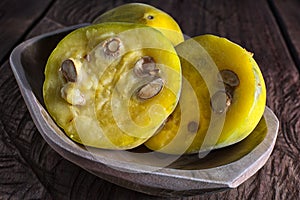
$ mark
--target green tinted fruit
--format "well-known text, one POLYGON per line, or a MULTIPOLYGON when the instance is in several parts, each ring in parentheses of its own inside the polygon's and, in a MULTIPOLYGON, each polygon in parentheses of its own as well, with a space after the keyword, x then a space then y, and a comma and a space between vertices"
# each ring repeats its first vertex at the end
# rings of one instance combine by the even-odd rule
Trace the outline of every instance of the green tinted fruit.
POLYGON ((44 101, 48 111, 56 122, 72 140, 89 146, 112 149, 130 149, 141 144, 154 134, 164 121, 173 111, 178 101, 181 88, 181 69, 179 59, 171 42, 158 31, 148 26, 129 23, 102 23, 78 29, 66 36, 57 46, 48 59, 45 71, 45 80, 43 88, 44 101))

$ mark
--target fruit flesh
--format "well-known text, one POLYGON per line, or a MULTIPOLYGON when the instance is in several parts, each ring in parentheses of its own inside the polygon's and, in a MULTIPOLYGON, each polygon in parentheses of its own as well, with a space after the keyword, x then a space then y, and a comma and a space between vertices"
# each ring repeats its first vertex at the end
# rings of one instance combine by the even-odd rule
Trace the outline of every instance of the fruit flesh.
POLYGON ((45 71, 45 80, 43 88, 44 101, 48 111, 56 122, 72 140, 88 146, 111 149, 128 149, 138 146, 155 133, 155 132, 174 109, 178 101, 181 87, 181 69, 179 59, 170 41, 159 32, 148 26, 126 23, 102 23, 75 30, 63 39, 49 57, 45 71), (136 97, 138 88, 148 83, 153 77, 140 77, 136 76, 133 69, 137 61, 146 55, 152 57, 159 69, 157 76, 164 80, 162 89, 154 96, 144 101, 136 97), (74 63, 75 69, 64 70, 67 67, 61 67, 65 60, 71 67, 74 63), (77 74, 77 78, 68 80, 63 73, 77 74), (85 101, 80 101, 82 97, 85 101))
POLYGON ((159 30, 172 42, 174 46, 184 41, 183 35, 179 26, 175 20, 169 15, 161 10, 149 5, 140 3, 128 3, 115 8, 106 12, 95 19, 92 23, 115 22, 125 22, 143 24, 150 26, 159 30))
MULTIPOLYGON (((258 123, 264 111, 266 98, 266 93, 265 84, 262 75, 258 66, 251 54, 241 47, 233 43, 226 39, 211 35, 203 35, 191 39, 181 44, 176 47, 177 52, 181 59, 183 78, 187 82, 193 87, 194 91, 187 90, 184 82, 180 99, 180 102, 161 131, 146 142, 146 146, 150 149, 166 153, 174 154, 204 152, 213 149, 224 147, 238 142, 248 136, 258 123), (221 91, 226 91, 228 81, 226 84, 220 83, 220 71, 228 70, 236 74, 239 80, 238 85, 233 81, 234 86, 231 91, 230 104, 225 110, 219 113, 212 109, 212 99, 214 95, 221 91), (188 129, 188 124, 193 121, 192 116, 194 116, 195 110, 199 110, 200 116, 197 121, 198 125, 197 133, 191 133, 188 129), (189 110, 180 109, 181 105, 187 104, 191 93, 196 93, 198 104, 190 104, 189 110), (180 113, 184 112, 189 112, 188 118, 180 113), (217 71, 213 70, 217 67, 217 71)), ((227 103, 224 96, 223 102, 227 103)))

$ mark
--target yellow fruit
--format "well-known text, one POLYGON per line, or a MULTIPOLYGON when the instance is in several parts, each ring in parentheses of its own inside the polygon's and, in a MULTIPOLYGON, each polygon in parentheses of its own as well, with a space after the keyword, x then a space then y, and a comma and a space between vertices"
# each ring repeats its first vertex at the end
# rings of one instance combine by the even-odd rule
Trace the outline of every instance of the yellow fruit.
POLYGON ((139 145, 152 136, 174 109, 178 101, 181 88, 181 72, 180 61, 172 44, 158 31, 148 26, 129 23, 102 23, 75 30, 64 38, 57 46, 48 59, 45 71, 45 80, 43 88, 44 101, 48 111, 56 122, 72 140, 88 146, 111 149, 129 149, 139 145))
POLYGON ((176 47, 177 52, 181 59, 183 78, 182 93, 180 98, 180 102, 174 111, 167 120, 163 129, 145 143, 148 148, 158 151, 171 154, 192 153, 201 152, 223 147, 239 142, 249 135, 254 129, 263 115, 266 99, 266 90, 264 80, 260 70, 257 64, 250 53, 238 45, 224 38, 211 35, 203 35, 187 40, 176 47))
POLYGON ((115 8, 106 12, 95 19, 92 23, 115 22, 125 22, 143 24, 150 26, 159 30, 172 42, 174 46, 184 41, 183 35, 179 26, 175 20, 168 14, 152 6, 146 4, 138 3, 128 3, 115 8))

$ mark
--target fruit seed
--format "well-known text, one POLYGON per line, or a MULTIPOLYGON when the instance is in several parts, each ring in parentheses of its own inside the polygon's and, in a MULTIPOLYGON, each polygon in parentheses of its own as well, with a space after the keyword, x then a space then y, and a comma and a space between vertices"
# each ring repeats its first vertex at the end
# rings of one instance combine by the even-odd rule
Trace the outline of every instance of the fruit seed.
POLYGON ((77 80, 77 73, 76 68, 74 62, 70 59, 68 59, 64 61, 63 62, 60 69, 63 75, 68 82, 76 82, 77 80))
POLYGON ((144 85, 139 89, 137 93, 137 97, 143 100, 149 99, 157 95, 162 90, 164 83, 162 79, 161 78, 157 78, 144 85))

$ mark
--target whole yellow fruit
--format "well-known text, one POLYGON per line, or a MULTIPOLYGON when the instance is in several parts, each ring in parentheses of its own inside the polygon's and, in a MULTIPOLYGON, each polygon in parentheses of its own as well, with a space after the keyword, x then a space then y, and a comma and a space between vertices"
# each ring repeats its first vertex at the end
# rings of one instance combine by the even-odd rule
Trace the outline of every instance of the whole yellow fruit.
MULTIPOLYGON (((179 26, 175 20, 171 16, 165 12, 154 7, 146 4, 138 3, 128 3, 115 8, 108 11, 96 18, 92 23, 115 22, 125 22, 143 24, 150 26, 157 29, 161 32, 171 41, 174 46, 184 41, 183 35, 181 30, 179 26)), ((144 38, 147 39, 147 37, 144 38)))

